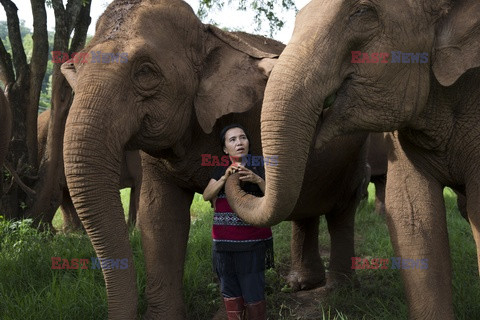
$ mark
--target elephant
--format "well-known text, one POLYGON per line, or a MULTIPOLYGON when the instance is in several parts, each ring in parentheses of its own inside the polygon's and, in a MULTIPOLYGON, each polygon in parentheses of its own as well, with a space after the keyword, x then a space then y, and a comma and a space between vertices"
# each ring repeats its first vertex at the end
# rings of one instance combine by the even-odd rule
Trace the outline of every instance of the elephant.
POLYGON ((434 0, 336 1, 312 0, 298 13, 292 37, 272 71, 264 94, 261 119, 263 155, 278 155, 278 166, 266 168, 266 192, 263 198, 238 195, 238 178, 234 175, 227 180, 226 191, 229 202, 243 220, 265 226, 276 222, 278 215, 286 216, 292 211, 299 194, 307 162, 306 157, 294 158, 289 155, 292 148, 305 155, 311 146, 322 148, 336 137, 357 132, 387 132, 388 169, 386 191, 386 218, 395 256, 418 261, 428 261, 428 268, 401 268, 410 319, 453 319, 452 292, 452 269, 446 222, 443 188, 448 186, 466 196, 466 208, 477 250, 477 257, 480 267, 480 172, 478 168, 480 156, 480 89, 480 2, 472 0, 434 0), (335 100, 326 107, 323 102, 332 96, 335 100), (287 181, 290 187, 278 189, 287 181))
MULTIPOLYGON (((141 175, 141 161, 139 151, 125 151, 122 158, 120 176, 120 188, 131 188, 128 221, 128 225, 135 226, 138 206, 138 202, 140 197, 141 175)), ((70 196, 64 172, 60 178, 59 184, 62 191, 62 198, 60 207, 63 219, 63 231, 66 232, 79 230, 83 230, 83 226, 76 212, 70 196)), ((50 118, 51 110, 47 109, 38 116, 37 126, 38 138, 38 158, 40 162, 43 157, 46 149, 49 122, 50 118)))
MULTIPOLYGON (((222 154, 217 139, 222 128, 231 123, 241 123, 250 134, 252 155, 261 151, 260 130, 260 111, 268 75, 285 45, 273 40, 241 32, 227 32, 200 22, 189 5, 180 0, 144 1, 116 1, 110 4, 97 23, 95 35, 83 51, 87 56, 87 63, 68 61, 62 65, 62 72, 76 93, 67 119, 64 143, 65 174, 73 203, 99 258, 128 259, 128 269, 103 269, 107 289, 109 319, 135 319, 137 314, 136 277, 129 240, 118 191, 121 157, 125 150, 142 149, 142 183, 137 225, 140 231, 147 276, 145 294, 147 301, 146 319, 184 319, 186 314, 182 291, 182 280, 190 220, 190 206, 195 192, 202 193, 209 182, 215 163, 201 162, 210 156, 222 154), (123 55, 125 61, 111 60, 123 55)), ((326 280, 325 269, 318 250, 318 231, 319 216, 325 213, 331 238, 330 274, 333 282, 352 275, 351 258, 354 254, 354 213, 360 197, 365 171, 367 132, 337 138, 323 150, 298 152, 297 147, 290 150, 292 156, 309 160, 298 205, 291 216, 281 218, 293 220, 292 265, 289 280, 300 289, 324 284, 326 280)))
POLYGON ((7 154, 8 149, 10 141, 12 126, 12 116, 10 107, 4 92, 0 90, 0 148, 0 169, 3 165, 3 163, 7 154))

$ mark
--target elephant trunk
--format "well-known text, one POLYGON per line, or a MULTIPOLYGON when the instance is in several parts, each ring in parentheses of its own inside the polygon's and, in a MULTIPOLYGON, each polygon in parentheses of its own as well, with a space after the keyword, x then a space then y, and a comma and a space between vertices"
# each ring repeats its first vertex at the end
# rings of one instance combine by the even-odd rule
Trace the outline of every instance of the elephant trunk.
MULTIPOLYGON (((79 216, 88 234, 96 253, 98 264, 102 267, 108 295, 109 318, 116 319, 136 319, 137 307, 136 273, 134 268, 132 251, 119 192, 120 161, 122 154, 122 139, 118 132, 113 132, 115 126, 105 124, 106 120, 112 117, 102 111, 106 105, 111 105, 115 98, 106 94, 100 98, 102 89, 88 84, 84 91, 78 89, 67 120, 64 142, 64 158, 66 178, 72 199, 79 216), (94 95, 87 92, 96 92, 94 95)), ((92 259, 91 263, 93 268, 96 260, 92 259)))
POLYGON ((238 185, 236 174, 227 180, 226 191, 229 203, 234 211, 246 222, 259 226, 267 226, 276 224, 288 218, 295 206, 301 190, 307 162, 316 128, 322 111, 323 101, 337 83, 324 84, 316 83, 316 78, 312 76, 312 72, 304 62, 307 57, 298 55, 299 50, 296 45, 289 44, 280 57, 270 76, 265 92, 261 116, 261 134, 264 159, 278 158, 278 163, 265 164, 266 176, 265 197, 257 198, 243 192, 238 185), (314 97, 311 89, 304 88, 315 88, 316 92, 314 97))

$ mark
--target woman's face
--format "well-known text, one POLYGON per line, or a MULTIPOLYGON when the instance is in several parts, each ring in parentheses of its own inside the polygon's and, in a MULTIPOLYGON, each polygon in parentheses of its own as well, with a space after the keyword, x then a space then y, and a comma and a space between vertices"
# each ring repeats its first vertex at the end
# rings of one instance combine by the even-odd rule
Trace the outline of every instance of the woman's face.
POLYGON ((249 150, 249 142, 247 137, 244 131, 240 128, 232 128, 227 131, 225 135, 225 146, 223 151, 231 157, 236 157, 240 158, 248 154, 249 150))

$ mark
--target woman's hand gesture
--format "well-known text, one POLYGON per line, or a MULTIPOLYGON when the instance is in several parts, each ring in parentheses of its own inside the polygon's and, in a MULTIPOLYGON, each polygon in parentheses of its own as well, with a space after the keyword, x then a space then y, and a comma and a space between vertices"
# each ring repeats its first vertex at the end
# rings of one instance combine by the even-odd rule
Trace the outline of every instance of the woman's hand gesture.
POLYGON ((224 181, 226 181, 229 176, 234 173, 238 172, 239 169, 238 168, 239 165, 234 163, 232 163, 227 169, 224 175, 224 181))
POLYGON ((237 167, 238 168, 238 172, 240 175, 239 180, 241 181, 245 181, 258 184, 264 181, 263 180, 263 179, 252 171, 248 169, 242 165, 239 164, 237 167))

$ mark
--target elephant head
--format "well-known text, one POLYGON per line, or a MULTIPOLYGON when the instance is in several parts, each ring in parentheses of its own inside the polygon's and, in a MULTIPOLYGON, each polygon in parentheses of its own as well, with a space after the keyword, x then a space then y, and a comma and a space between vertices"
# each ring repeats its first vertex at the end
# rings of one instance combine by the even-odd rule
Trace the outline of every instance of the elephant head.
POLYGON ((6 157, 10 141, 12 125, 12 119, 11 110, 7 100, 3 92, 0 89, 0 122, 1 126, 0 133, 0 168, 2 167, 4 159, 6 157))
POLYGON ((289 215, 297 201, 303 179, 306 160, 312 143, 319 149, 335 137, 359 131, 392 131, 409 126, 417 128, 426 125, 416 122, 416 117, 427 109, 432 81, 437 81, 444 86, 450 85, 469 69, 480 66, 480 51, 477 46, 480 39, 480 4, 474 0, 449 1, 425 0, 421 1, 399 0, 373 1, 313 0, 298 13, 292 38, 278 60, 269 78, 264 97, 261 119, 263 153, 265 157, 278 156, 278 165, 266 167, 266 190, 264 198, 255 198, 241 192, 233 175, 226 184, 227 195, 232 208, 246 221, 259 225, 271 225, 280 221, 289 215))
MULTIPOLYGON (((175 164, 186 158, 193 149, 192 145, 200 136, 214 145, 217 139, 208 136, 218 118, 233 112, 240 113, 260 105, 269 70, 283 48, 283 44, 270 42, 265 39, 241 33, 228 33, 212 26, 203 25, 185 2, 179 0, 119 1, 111 3, 97 23, 95 36, 79 56, 82 59, 74 59, 62 65, 62 71, 74 90, 75 96, 67 119, 64 143, 65 174, 74 205, 99 258, 128 259, 128 268, 121 270, 103 270, 109 299, 109 317, 131 319, 136 318, 136 279, 124 216, 119 194, 120 164, 124 150, 140 149, 157 158, 167 157, 175 164)), ((206 183, 207 168, 201 168, 206 183)), ((206 185, 194 187, 199 191, 206 185)), ((186 167, 192 168, 191 163, 186 163, 186 167)), ((180 285, 174 290, 182 291, 180 285)))

